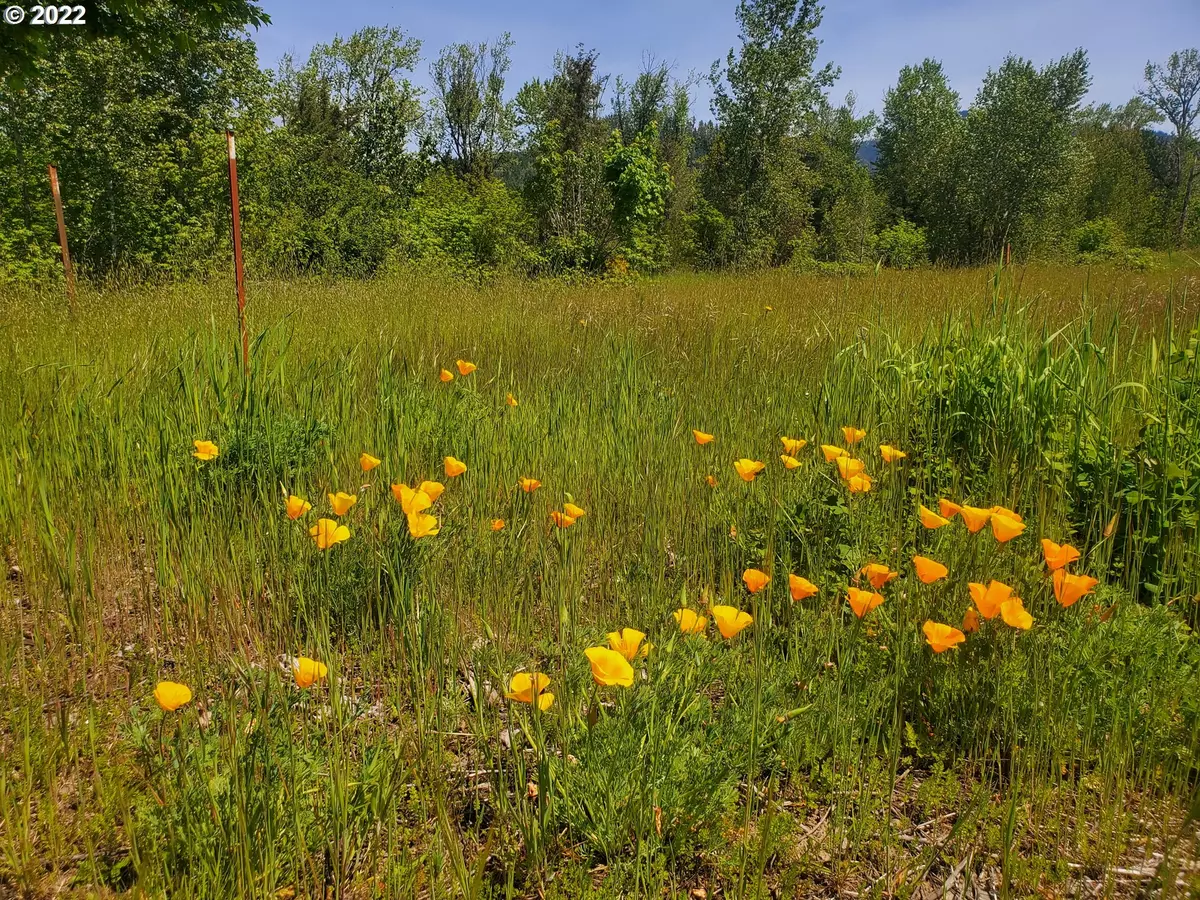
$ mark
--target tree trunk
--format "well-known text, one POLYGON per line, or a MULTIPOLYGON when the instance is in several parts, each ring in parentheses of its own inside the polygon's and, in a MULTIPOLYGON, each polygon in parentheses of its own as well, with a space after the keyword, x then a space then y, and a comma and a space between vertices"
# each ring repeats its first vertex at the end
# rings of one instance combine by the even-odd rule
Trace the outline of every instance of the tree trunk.
POLYGON ((1184 191, 1183 201, 1178 228, 1178 234, 1177 239, 1179 246, 1183 246, 1184 242, 1190 203, 1190 198, 1193 184, 1196 174, 1196 162, 1195 155, 1192 156, 1190 169, 1184 191))

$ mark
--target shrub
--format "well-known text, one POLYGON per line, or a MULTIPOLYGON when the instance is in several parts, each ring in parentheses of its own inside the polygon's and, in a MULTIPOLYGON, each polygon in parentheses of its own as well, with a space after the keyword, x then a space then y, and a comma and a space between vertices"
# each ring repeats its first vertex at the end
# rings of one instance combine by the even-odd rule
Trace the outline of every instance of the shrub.
POLYGON ((876 237, 875 243, 877 253, 889 267, 901 269, 913 268, 927 263, 927 240, 925 230, 902 218, 899 222, 881 231, 876 237))
POLYGON ((1114 259, 1124 249, 1124 236, 1119 225, 1110 218, 1103 217, 1090 220, 1072 232, 1071 243, 1076 257, 1081 261, 1114 259))

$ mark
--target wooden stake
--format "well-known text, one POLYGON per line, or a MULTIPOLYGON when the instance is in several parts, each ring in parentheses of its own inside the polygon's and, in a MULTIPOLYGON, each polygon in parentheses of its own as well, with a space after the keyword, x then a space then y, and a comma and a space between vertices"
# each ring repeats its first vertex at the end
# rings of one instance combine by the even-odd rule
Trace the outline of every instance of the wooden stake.
POLYGON ((236 159, 236 150, 234 134, 226 130, 231 201, 232 231, 239 330, 241 335, 244 373, 248 378, 250 370, 248 335, 245 314, 246 303, 240 225, 240 213, 236 159))
POLYGON ((55 206, 59 241, 64 269, 69 307, 74 312, 76 293, 75 280, 68 247, 65 220, 57 171, 55 165, 49 165, 48 170, 52 194, 55 206))

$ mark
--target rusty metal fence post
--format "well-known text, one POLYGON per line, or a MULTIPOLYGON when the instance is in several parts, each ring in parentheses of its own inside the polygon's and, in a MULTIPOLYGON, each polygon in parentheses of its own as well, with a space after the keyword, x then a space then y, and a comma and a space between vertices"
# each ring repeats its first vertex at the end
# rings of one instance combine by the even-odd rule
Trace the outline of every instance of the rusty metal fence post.
POLYGON ((48 165, 48 171, 56 215, 59 241, 64 269, 69 309, 74 312, 76 296, 76 285, 68 245, 65 220, 57 169, 54 165, 48 165))

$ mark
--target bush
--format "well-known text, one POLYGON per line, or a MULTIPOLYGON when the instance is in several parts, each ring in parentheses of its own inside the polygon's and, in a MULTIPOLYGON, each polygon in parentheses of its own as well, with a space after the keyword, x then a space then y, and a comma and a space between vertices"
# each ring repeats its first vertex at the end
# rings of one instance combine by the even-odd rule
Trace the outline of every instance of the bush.
POLYGON ((1090 220, 1072 232, 1071 242, 1075 255, 1080 261, 1107 260, 1117 257, 1124 248, 1125 239, 1120 226, 1110 218, 1103 217, 1090 220))
POLYGON ((1150 249, 1142 247, 1127 248, 1121 258, 1121 265, 1125 268, 1136 271, 1147 271, 1154 268, 1154 258, 1153 253, 1150 249))
POLYGON ((899 222, 883 230, 876 236, 875 243, 877 253, 887 266, 900 269, 914 268, 927 262, 927 240, 925 230, 902 218, 899 222))

